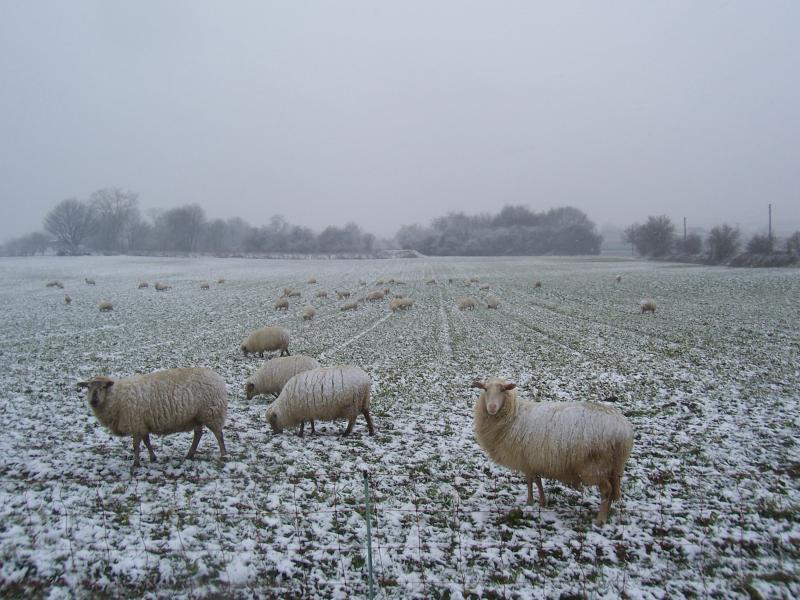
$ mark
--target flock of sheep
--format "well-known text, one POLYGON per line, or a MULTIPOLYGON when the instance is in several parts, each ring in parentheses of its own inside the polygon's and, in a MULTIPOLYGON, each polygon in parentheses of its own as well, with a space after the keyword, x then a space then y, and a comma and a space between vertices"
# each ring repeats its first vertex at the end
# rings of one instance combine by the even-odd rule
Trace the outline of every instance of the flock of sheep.
MULTIPOLYGON (((573 487, 598 486, 601 502, 596 521, 599 525, 607 521, 611 503, 621 497, 621 478, 633 444, 633 427, 619 410, 607 404, 591 402, 536 402, 518 397, 515 384, 495 377, 483 381, 473 381, 472 387, 482 390, 474 408, 474 431, 476 439, 492 461, 525 475, 528 489, 527 504, 534 504, 532 485, 536 483, 540 506, 547 506, 541 478, 555 479, 573 487)), ((151 460, 156 460, 149 436, 193 431, 194 435, 187 457, 192 459, 206 426, 216 437, 222 459, 226 453, 223 432, 228 403, 226 384, 221 376, 208 368, 178 368, 118 379, 100 376, 78 383, 78 389, 86 389, 88 402, 98 421, 117 436, 133 436, 133 468, 139 465, 140 446, 143 441, 151 460)), ((268 360, 245 381, 244 389, 247 400, 261 394, 275 397, 265 416, 274 434, 299 425, 301 437, 308 421, 313 435, 315 420, 348 420, 343 436, 350 435, 359 414, 364 416, 370 436, 376 432, 369 410, 371 379, 360 367, 345 364, 323 367, 312 357, 289 354, 290 332, 281 326, 265 326, 249 334, 239 347, 245 356, 279 351, 279 356, 268 360)), ((289 298, 299 297, 301 292, 285 287, 274 309, 287 310, 289 298)), ((391 311, 411 309, 414 301, 400 294, 389 302, 391 311)), ((366 294, 366 301, 383 300, 389 293, 388 287, 366 294)), ((466 296, 457 302, 458 310, 473 310, 476 300, 466 296)), ((641 312, 655 312, 655 301, 642 300, 641 312)), ((487 308, 497 309, 500 301, 492 295, 487 301, 487 308)), ((302 312, 303 319, 313 319, 315 312, 311 305, 302 312)), ((340 310, 357 309, 358 301, 348 301, 340 310)), ((340 300, 348 300, 351 292, 342 290, 335 292, 340 300)), ((164 291, 170 287, 156 282, 155 289, 164 291)), ((64 287, 58 282, 49 282, 49 287, 64 287)), ((316 297, 327 298, 327 292, 319 291, 316 297)), ((112 310, 110 301, 106 309, 101 301, 100 310, 112 310)), ((209 289, 204 281, 200 289, 209 289)), ((402 283, 391 278, 388 283, 402 283)), ((478 283, 477 277, 467 283, 478 283)))

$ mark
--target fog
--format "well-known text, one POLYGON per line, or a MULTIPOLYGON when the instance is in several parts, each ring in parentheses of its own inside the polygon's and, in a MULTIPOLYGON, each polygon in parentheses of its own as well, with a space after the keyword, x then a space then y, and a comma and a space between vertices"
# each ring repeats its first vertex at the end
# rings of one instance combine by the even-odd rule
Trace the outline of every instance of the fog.
POLYGON ((352 221, 380 236, 392 236, 401 224, 424 223, 449 211, 496 212, 505 204, 526 204, 536 211, 569 204, 584 211, 595 223, 625 225, 659 213, 698 227, 726 222, 746 228, 766 227, 767 203, 772 203, 776 230, 800 229, 800 2, 500 2, 183 2, 5 2, 0 20, 0 240, 38 229, 46 212, 65 197, 87 198, 95 189, 112 186, 138 192, 141 209, 198 203, 211 218, 241 216, 257 226, 276 214, 315 230, 352 221))

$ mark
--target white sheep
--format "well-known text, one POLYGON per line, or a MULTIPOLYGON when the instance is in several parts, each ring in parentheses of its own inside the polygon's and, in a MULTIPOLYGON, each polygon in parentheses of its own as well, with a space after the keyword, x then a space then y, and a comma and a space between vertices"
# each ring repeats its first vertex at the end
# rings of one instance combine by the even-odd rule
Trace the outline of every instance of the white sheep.
POLYGON ((158 291, 166 291, 172 288, 169 286, 160 282, 156 282, 154 286, 157 292, 158 291))
POLYGON ((275 311, 281 310, 288 311, 289 305, 288 298, 282 297, 275 302, 274 307, 275 311))
POLYGON ((149 286, 150 285, 146 282, 139 282, 138 287, 138 289, 148 288, 149 286))
POLYGON ((378 290, 367 293, 366 300, 371 301, 375 301, 383 299, 385 295, 385 291, 381 290, 378 290))
POLYGON ((289 296, 294 292, 293 288, 289 287, 284 287, 282 291, 284 296, 289 296))
POLYGON ((317 283, 317 279, 313 277, 312 277, 308 279, 307 283, 310 284, 315 284, 317 283))
POLYGON ((217 281, 218 284, 223 284, 227 281, 223 278, 219 278, 217 281))
POLYGON ((536 281, 534 284, 534 288, 538 289, 542 287, 542 282, 540 281, 536 281))
POLYGON ((210 288, 210 284, 206 281, 204 281, 199 284, 199 288, 202 290, 209 290, 210 288))
POLYGON ((113 305, 110 301, 106 300, 101 300, 98 305, 99 311, 102 312, 108 312, 113 311, 113 305))
POLYGON ((300 433, 302 437, 304 421, 309 420, 314 433, 314 420, 334 420, 342 418, 348 419, 348 424, 343 436, 349 435, 359 414, 364 414, 370 435, 374 435, 374 427, 369 411, 371 380, 368 374, 360 368, 349 365, 338 365, 331 367, 319 368, 302 372, 289 380, 274 403, 267 410, 266 417, 274 433, 280 433, 285 429, 301 424, 300 433))
POLYGON ((293 297, 301 297, 301 292, 297 290, 291 290, 293 291, 286 296, 290 298, 293 297))
POLYGON ((316 311, 314 307, 312 306, 309 306, 305 307, 302 313, 302 319, 305 320, 311 320, 315 317, 316 311))
POLYGON ((344 304, 340 307, 340 310, 343 311, 356 310, 358 307, 358 302, 356 301, 352 301, 344 304))
POLYGON ((245 383, 245 393, 248 400, 258 395, 265 394, 270 394, 277 397, 281 392, 287 381, 299 373, 320 367, 319 363, 313 358, 301 355, 274 358, 268 361, 247 379, 245 383))
POLYGON ((326 298, 327 300, 328 292, 325 290, 319 290, 316 294, 317 297, 320 298, 326 298))
POLYGON ((617 275, 616 277, 616 281, 617 283, 621 283, 622 279, 622 277, 621 275, 617 275))
POLYGON ((413 306, 413 300, 409 298, 405 297, 395 298, 390 301, 389 306, 390 310, 393 312, 400 310, 407 310, 413 306))
POLYGON ((558 480, 573 487, 598 485, 601 497, 601 504, 596 523, 601 524, 607 520, 611 502, 621 497, 621 477, 633 443, 633 429, 628 420, 615 408, 604 404, 585 402, 534 402, 516 397, 515 385, 499 378, 490 378, 484 382, 474 381, 471 386, 483 390, 474 408, 474 430, 477 441, 495 463, 523 473, 526 477, 529 505, 533 504, 532 484, 536 482, 541 507, 546 506, 546 499, 541 481, 542 477, 558 480))
POLYGON ((337 295, 337 299, 341 300, 344 299, 349 298, 351 294, 351 292, 346 290, 340 290, 342 291, 337 290, 336 293, 337 295))
POLYGON ((499 306, 499 299, 494 296, 489 296, 487 299, 487 308, 490 309, 497 309, 499 306))
POLYGON ((640 305, 641 313, 649 312, 654 313, 656 312, 656 302, 652 299, 646 299, 640 301, 640 305))
POLYGON ((177 368, 120 379, 99 376, 77 384, 78 389, 88 388, 87 399, 98 421, 109 429, 113 435, 122 436, 131 435, 133 440, 134 467, 139 466, 140 443, 144 441, 151 461, 157 460, 150 441, 150 434, 164 435, 193 430, 194 436, 187 458, 193 458, 205 426, 210 429, 218 441, 221 457, 226 456, 222 428, 225 421, 228 397, 224 380, 212 370, 203 368, 177 368))
POLYGON ((47 283, 46 282, 46 287, 56 287, 62 290, 64 286, 63 283, 57 280, 55 280, 47 283))
POLYGON ((436 284, 436 279, 434 278, 430 278, 425 281, 426 284, 436 284))
POLYGON ((242 343, 240 347, 246 357, 249 352, 258 353, 262 358, 265 352, 280 350, 280 356, 289 355, 288 347, 290 338, 289 331, 284 328, 276 326, 266 326, 252 332, 242 343))
POLYGON ((65 294, 64 302, 66 305, 70 305, 72 301, 71 297, 67 294, 65 294))
POLYGON ((470 310, 474 310, 476 306, 475 300, 469 297, 465 297, 458 300, 457 305, 460 311, 470 310))
POLYGON ((490 289, 490 285, 488 283, 484 283, 479 285, 479 290, 486 290, 490 289))
POLYGON ((95 279, 85 278, 85 283, 88 285, 96 285, 95 279))

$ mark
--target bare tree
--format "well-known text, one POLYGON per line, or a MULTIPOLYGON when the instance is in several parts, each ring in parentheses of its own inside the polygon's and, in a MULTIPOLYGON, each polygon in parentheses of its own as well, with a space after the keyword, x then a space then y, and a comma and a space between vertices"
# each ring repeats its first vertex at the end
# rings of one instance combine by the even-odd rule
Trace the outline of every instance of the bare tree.
POLYGON ((136 225, 140 219, 140 215, 138 207, 138 194, 131 191, 124 191, 119 188, 104 188, 94 192, 90 198, 90 203, 94 211, 98 226, 93 240, 96 247, 100 250, 118 252, 128 248, 130 229, 136 225))
POLYGON ((707 243, 711 259, 717 262, 720 262, 736 253, 739 247, 740 241, 740 232, 726 224, 714 227, 710 230, 707 243))
POLYGON ((45 216, 44 223, 45 230, 54 236, 67 252, 75 254, 83 240, 91 233, 94 222, 93 210, 88 204, 71 197, 60 202, 45 216))
POLYGON ((197 250, 199 239, 206 224, 206 219, 204 211, 200 206, 193 204, 171 209, 163 213, 156 224, 158 231, 158 241, 161 248, 167 250, 176 250, 184 252, 192 252, 197 250))

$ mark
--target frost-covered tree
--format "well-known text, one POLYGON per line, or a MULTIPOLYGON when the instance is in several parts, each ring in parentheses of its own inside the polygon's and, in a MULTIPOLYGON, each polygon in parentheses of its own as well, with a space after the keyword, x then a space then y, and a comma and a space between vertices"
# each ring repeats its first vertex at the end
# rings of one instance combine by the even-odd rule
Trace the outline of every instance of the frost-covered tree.
POLYGON ((90 205, 75 198, 70 198, 60 202, 45 216, 43 225, 45 230, 54 236, 66 252, 73 254, 77 253, 79 247, 92 231, 94 220, 94 213, 90 205))
POLYGON ((738 229, 733 228, 726 224, 720 226, 716 226, 711 229, 707 240, 707 244, 710 258, 716 262, 720 262, 731 256, 737 252, 740 244, 740 233, 738 229))

